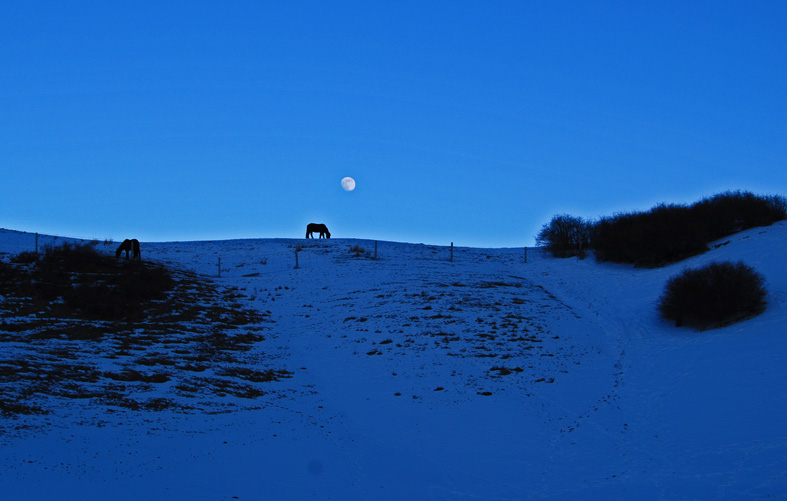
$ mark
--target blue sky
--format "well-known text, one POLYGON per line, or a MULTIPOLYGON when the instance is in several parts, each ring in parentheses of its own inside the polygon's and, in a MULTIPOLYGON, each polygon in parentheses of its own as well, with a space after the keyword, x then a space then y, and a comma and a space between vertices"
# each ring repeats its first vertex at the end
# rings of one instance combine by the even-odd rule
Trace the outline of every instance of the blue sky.
POLYGON ((308 222, 325 222, 334 236, 488 247, 532 245, 539 228, 558 212, 592 218, 620 211, 646 209, 659 202, 688 202, 730 188, 785 195, 787 185, 787 2, 506 2, 85 2, 27 2, 4 3, 0 20, 0 227, 103 239, 179 240, 260 237, 302 237, 308 222), (356 191, 343 192, 339 181, 347 175, 356 179, 356 191))

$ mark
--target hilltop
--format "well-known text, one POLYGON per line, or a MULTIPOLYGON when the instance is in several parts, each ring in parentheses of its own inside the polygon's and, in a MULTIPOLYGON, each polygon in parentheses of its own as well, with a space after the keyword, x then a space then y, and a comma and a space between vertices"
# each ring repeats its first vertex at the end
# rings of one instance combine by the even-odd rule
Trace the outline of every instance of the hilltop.
MULTIPOLYGON (((0 345, 3 395, 13 395, 19 404, 47 412, 11 413, 0 418, 0 438, 4 453, 0 481, 5 499, 136 499, 143 496, 201 499, 572 499, 585 498, 752 499, 784 495, 787 442, 784 438, 787 275, 784 265, 787 222, 738 233, 714 243, 709 252, 657 270, 597 263, 592 259, 554 259, 532 249, 498 249, 454 248, 453 262, 446 246, 381 242, 368 241, 283 239, 142 243, 142 259, 171 270, 176 284, 160 312, 121 325, 103 320, 78 321, 74 332, 93 332, 87 339, 59 333, 43 312, 11 317, 5 312, 0 345), (660 321, 655 305, 668 278, 684 269, 720 260, 744 260, 767 278, 768 307, 761 316, 720 329, 699 332, 660 321), (65 377, 30 386, 41 369, 66 366, 65 377)), ((34 249, 34 235, 0 229, 0 258, 34 249)), ((114 255, 115 244, 96 243, 99 252, 114 255)), ((41 236, 42 246, 55 238, 41 236)))

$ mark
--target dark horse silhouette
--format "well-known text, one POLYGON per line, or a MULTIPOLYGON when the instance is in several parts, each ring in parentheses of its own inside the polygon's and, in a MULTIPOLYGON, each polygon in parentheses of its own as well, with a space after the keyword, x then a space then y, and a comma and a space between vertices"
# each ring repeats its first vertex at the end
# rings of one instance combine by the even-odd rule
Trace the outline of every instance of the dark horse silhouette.
POLYGON ((125 239, 122 243, 118 248, 116 252, 116 257, 120 257, 121 254, 124 250, 126 253, 126 259, 129 259, 129 252, 130 250, 134 259, 141 259, 140 245, 138 239, 125 239))
POLYGON ((325 224, 311 223, 307 225, 306 238, 314 238, 312 234, 315 232, 319 232, 319 238, 330 238, 331 234, 325 224))

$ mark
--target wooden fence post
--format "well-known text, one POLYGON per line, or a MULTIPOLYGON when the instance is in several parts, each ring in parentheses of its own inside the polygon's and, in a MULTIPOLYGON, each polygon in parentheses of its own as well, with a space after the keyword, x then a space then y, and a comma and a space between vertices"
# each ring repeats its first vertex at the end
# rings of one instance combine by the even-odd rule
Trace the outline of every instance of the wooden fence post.
POLYGON ((293 269, 299 269, 298 253, 298 249, 296 247, 295 252, 295 268, 293 269))
POLYGON ((218 277, 221 278, 221 259, 222 258, 218 257, 218 277))
POLYGON ((35 237, 35 252, 37 256, 38 254, 38 246, 39 236, 38 232, 36 232, 35 237))
POLYGON ((379 242, 375 241, 374 255, 374 259, 376 260, 378 255, 378 243, 379 242))
POLYGON ((524 262, 527 263, 527 248, 525 245, 524 252, 524 262))
POLYGON ((451 242, 450 251, 450 262, 453 262, 454 247, 453 242, 451 242))

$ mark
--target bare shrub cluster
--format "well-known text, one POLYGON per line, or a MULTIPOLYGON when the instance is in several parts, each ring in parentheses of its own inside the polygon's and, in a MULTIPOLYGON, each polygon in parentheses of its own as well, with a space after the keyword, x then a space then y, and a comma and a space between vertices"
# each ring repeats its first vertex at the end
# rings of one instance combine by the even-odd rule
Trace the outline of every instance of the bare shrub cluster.
POLYGON ((62 303, 66 308, 78 310, 87 317, 104 320, 134 319, 142 313, 147 303, 160 299, 172 288, 173 282, 170 273, 163 267, 153 264, 118 260, 97 251, 92 244, 65 244, 55 247, 49 247, 35 264, 30 277, 20 285, 28 287, 30 296, 40 303, 62 303))
POLYGON ((590 237, 593 226, 591 222, 584 219, 566 214, 553 216, 550 222, 543 226, 536 238, 537 245, 543 247, 555 257, 561 257, 584 256, 585 250, 590 246, 590 237))
POLYGON ((742 191, 728 191, 701 200, 691 205, 660 204, 645 212, 625 212, 600 218, 596 223, 564 214, 556 216, 540 230, 536 242, 557 257, 568 257, 581 254, 585 249, 593 249, 597 260, 631 264, 644 267, 655 267, 667 265, 706 251, 710 242, 749 228, 768 225, 787 218, 787 199, 781 196, 761 196, 742 191))
POLYGON ((597 260, 633 264, 637 266, 650 267, 662 266, 704 252, 708 249, 705 234, 702 228, 702 222, 692 216, 690 208, 680 205, 662 205, 653 208, 648 212, 640 212, 620 213, 610 217, 601 218, 595 225, 593 235, 593 247, 597 260))
POLYGON ((710 242, 749 228, 768 225, 787 218, 787 200, 778 196, 758 196, 748 192, 728 191, 702 200, 689 206, 660 204, 645 213, 626 213, 604 218, 595 225, 592 245, 598 260, 633 264, 645 267, 656 267, 679 261, 706 251, 710 242))
POLYGON ((666 285, 665 290, 659 301, 658 308, 663 318, 675 322, 677 326, 686 325, 701 329, 714 328, 758 315, 764 311, 766 293, 763 276, 744 263, 716 262, 702 268, 685 270, 680 274, 671 278, 666 285))

